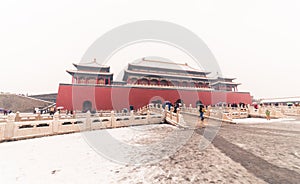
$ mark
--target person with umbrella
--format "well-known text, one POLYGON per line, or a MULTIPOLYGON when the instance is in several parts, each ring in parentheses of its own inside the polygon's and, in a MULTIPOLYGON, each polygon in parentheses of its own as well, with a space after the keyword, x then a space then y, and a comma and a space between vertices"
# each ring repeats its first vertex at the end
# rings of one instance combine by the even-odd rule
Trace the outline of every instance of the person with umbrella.
POLYGON ((170 101, 165 101, 163 105, 164 110, 167 105, 168 111, 170 111, 172 105, 170 101))
POLYGON ((202 121, 204 120, 204 115, 205 109, 203 104, 199 104, 199 109, 201 122, 202 121))

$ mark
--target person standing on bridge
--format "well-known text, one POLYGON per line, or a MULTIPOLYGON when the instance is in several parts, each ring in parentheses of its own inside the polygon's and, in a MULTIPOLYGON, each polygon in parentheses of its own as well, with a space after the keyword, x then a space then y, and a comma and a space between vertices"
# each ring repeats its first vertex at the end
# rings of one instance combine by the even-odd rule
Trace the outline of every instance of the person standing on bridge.
POLYGON ((201 121, 204 121, 204 115, 205 109, 203 104, 200 104, 199 108, 200 116, 201 121))

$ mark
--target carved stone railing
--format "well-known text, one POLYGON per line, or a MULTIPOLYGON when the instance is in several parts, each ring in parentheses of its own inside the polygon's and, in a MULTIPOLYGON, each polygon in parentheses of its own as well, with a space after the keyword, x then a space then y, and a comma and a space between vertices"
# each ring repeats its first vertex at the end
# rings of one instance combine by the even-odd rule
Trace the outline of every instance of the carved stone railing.
POLYGON ((269 110, 270 112, 270 118, 282 118, 286 115, 283 113, 283 109, 279 107, 271 106, 262 106, 257 109, 256 109, 252 106, 250 106, 249 109, 249 113, 250 117, 256 117, 265 118, 266 116, 266 111, 269 110))
MULTIPOLYGON (((208 106, 204 108, 205 112, 204 113, 204 117, 206 118, 215 120, 220 121, 227 122, 231 123, 233 118, 237 118, 237 117, 233 115, 235 115, 235 111, 232 111, 228 109, 221 107, 214 107, 208 106)), ((194 108, 190 105, 188 108, 184 107, 182 108, 182 112, 188 114, 198 116, 200 116, 199 108, 194 108)))
POLYGON ((273 108, 279 108, 282 114, 289 116, 300 116, 300 106, 281 106, 275 107, 277 106, 270 106, 273 108))
POLYGON ((28 138, 47 136, 68 133, 84 131, 96 130, 108 128, 114 128, 132 126, 141 125, 156 124, 161 123, 162 115, 158 114, 154 114, 149 112, 145 115, 135 115, 133 111, 126 115, 118 114, 111 110, 110 116, 101 116, 97 113, 93 115, 90 112, 79 114, 72 116, 60 115, 59 113, 55 113, 53 117, 45 116, 31 116, 33 115, 27 116, 23 115, 18 117, 17 114, 9 114, 5 120, 5 122, 0 123, 0 141, 16 140, 28 138))

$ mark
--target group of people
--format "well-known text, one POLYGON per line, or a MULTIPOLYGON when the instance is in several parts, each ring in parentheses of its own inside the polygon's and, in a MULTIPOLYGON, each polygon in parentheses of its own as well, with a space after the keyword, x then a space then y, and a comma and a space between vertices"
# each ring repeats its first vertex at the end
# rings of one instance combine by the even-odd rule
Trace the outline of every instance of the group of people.
MULTIPOLYGON (((174 102, 174 105, 168 101, 167 101, 163 104, 163 108, 167 107, 167 108, 170 112, 171 108, 171 107, 175 107, 174 108, 173 112, 176 113, 177 113, 178 108, 181 107, 181 106, 183 102, 180 100, 176 100, 178 101, 174 102)), ((204 121, 204 114, 206 110, 205 106, 203 106, 205 105, 201 103, 197 103, 197 106, 199 110, 200 116, 200 120, 203 121, 204 121)))
POLYGON ((13 112, 10 110, 3 109, 2 112, 3 110, 3 115, 6 116, 11 113, 13 112))
MULTIPOLYGON (((60 114, 61 110, 62 109, 58 109, 54 107, 51 107, 47 109, 43 109, 35 108, 33 113, 36 114, 36 113, 45 114, 49 113, 49 114, 53 116, 56 112, 59 112, 60 114)), ((74 111, 65 110, 67 111, 65 111, 67 115, 71 114, 72 116, 73 112, 74 111)))

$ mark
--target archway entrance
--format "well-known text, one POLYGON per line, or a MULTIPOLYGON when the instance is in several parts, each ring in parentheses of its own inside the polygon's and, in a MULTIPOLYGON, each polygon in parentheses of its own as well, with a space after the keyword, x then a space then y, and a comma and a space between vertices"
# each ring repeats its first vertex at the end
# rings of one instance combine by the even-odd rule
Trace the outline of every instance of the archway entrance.
POLYGON ((93 110, 92 109, 92 102, 90 101, 84 101, 83 103, 82 112, 85 112, 93 110))

